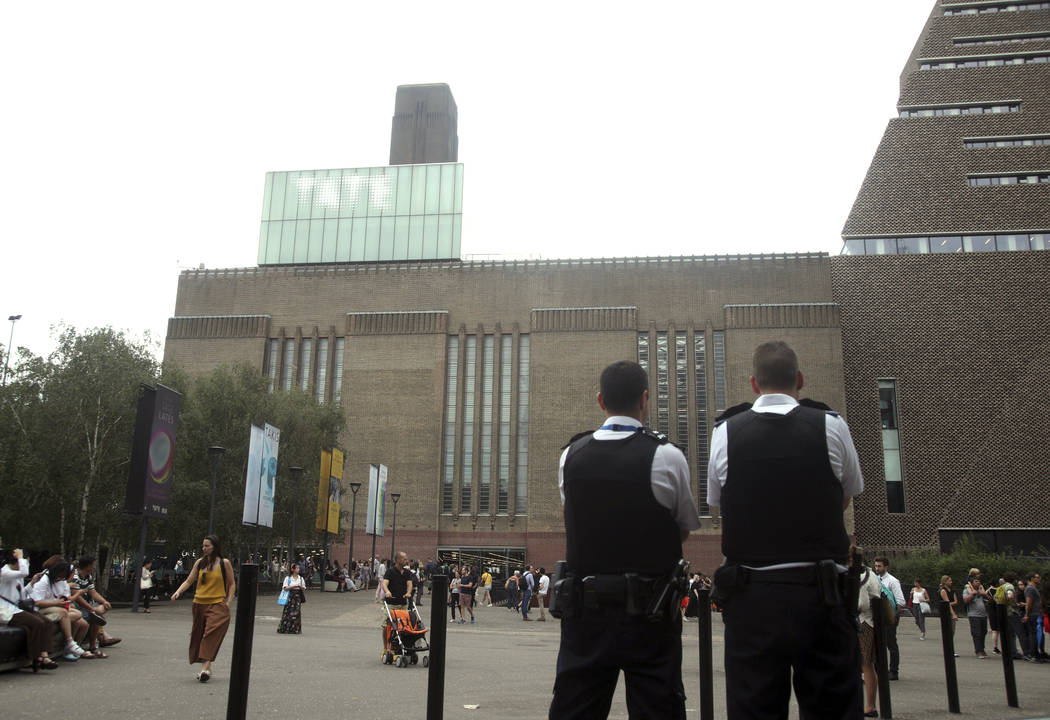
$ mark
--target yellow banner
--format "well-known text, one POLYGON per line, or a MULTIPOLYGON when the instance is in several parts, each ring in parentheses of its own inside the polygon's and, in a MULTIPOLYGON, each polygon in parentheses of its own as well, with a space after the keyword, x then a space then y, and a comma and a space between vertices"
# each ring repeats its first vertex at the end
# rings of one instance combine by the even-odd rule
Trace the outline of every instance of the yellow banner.
POLYGON ((328 450, 322 450, 321 457, 321 465, 319 475, 319 482, 317 500, 317 507, 315 528, 318 530, 324 530, 327 516, 326 512, 329 493, 329 481, 331 473, 332 455, 328 450))
POLYGON ((339 532, 341 506, 341 481, 343 473, 343 464, 344 456, 341 450, 334 449, 331 454, 330 487, 328 497, 328 520, 327 531, 334 534, 339 532))

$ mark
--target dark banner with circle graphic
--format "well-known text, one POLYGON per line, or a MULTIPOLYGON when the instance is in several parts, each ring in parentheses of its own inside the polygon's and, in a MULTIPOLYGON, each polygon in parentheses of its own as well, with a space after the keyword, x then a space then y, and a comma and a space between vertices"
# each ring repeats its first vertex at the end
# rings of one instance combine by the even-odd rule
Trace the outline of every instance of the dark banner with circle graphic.
POLYGON ((138 406, 126 498, 125 513, 165 519, 168 515, 175 448, 175 441, 181 397, 180 393, 158 384, 156 388, 142 385, 138 406))

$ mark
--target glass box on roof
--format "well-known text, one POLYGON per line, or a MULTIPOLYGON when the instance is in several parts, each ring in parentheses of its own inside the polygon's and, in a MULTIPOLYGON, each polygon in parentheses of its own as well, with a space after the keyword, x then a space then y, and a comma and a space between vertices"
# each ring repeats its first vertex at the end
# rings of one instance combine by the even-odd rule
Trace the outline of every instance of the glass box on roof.
POLYGON ((266 174, 258 257, 259 265, 460 259, 463 166, 460 162, 422 165, 403 165, 367 168, 271 172, 266 174))

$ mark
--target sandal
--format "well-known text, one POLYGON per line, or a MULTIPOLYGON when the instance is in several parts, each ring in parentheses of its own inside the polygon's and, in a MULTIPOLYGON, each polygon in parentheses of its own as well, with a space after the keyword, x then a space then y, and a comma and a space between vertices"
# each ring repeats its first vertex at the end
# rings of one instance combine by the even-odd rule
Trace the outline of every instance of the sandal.
POLYGON ((96 654, 89 650, 87 650, 81 655, 81 659, 94 659, 98 657, 96 654))
POLYGON ((202 683, 206 683, 210 678, 210 671, 202 671, 196 675, 196 679, 202 683))
POLYGON ((48 670, 53 670, 58 668, 58 664, 50 658, 41 658, 38 660, 38 664, 41 669, 48 670))
POLYGON ((105 659, 109 657, 109 656, 99 649, 93 648, 91 651, 96 659, 105 659))

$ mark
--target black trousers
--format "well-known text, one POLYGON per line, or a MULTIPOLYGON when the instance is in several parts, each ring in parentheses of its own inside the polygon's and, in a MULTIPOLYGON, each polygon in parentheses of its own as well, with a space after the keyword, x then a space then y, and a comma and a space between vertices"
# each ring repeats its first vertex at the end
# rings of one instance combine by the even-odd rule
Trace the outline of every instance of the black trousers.
POLYGON ((898 625, 886 626, 886 641, 889 657, 888 671, 891 678, 899 674, 900 656, 897 634, 898 625))
POLYGON ((725 603, 722 614, 725 625, 725 665, 728 720, 786 720, 793 683, 802 720, 839 720, 860 718, 863 714, 860 651, 856 629, 844 605, 829 607, 822 602, 816 586, 752 582, 737 589, 725 603))
POLYGON ((643 618, 628 618, 620 612, 607 612, 561 621, 561 637, 553 699, 549 712, 550 720, 607 718, 620 671, 624 673, 628 714, 631 719, 656 718, 663 720, 685 720, 685 698, 682 677, 681 617, 677 611, 672 621, 651 624, 643 618))

